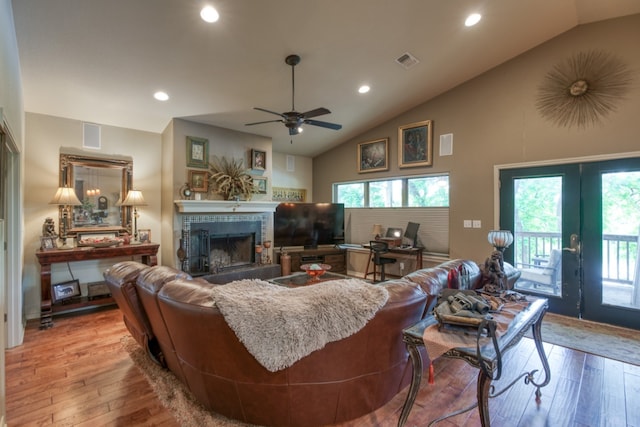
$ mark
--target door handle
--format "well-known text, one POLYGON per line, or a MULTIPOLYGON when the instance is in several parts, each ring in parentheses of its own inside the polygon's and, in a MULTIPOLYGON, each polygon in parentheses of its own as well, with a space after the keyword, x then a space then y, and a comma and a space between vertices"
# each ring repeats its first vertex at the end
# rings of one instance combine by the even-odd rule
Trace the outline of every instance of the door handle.
POLYGON ((574 254, 579 255, 580 253, 581 247, 579 238, 577 234, 571 234, 570 239, 570 246, 568 247, 564 247, 563 250, 574 254))

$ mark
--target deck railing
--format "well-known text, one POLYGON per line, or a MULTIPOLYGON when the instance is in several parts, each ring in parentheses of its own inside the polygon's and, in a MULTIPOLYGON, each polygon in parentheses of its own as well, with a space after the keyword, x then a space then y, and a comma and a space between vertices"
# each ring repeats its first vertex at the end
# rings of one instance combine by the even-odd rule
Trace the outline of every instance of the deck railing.
MULTIPOLYGON (((631 284, 634 278, 638 249, 638 236, 628 235, 604 234, 602 244, 603 267, 602 272, 603 280, 614 282, 631 284)), ((548 258, 553 249, 562 250, 561 233, 518 232, 515 236, 515 243, 516 253, 514 254, 516 267, 523 268, 538 264, 543 260, 548 258)))

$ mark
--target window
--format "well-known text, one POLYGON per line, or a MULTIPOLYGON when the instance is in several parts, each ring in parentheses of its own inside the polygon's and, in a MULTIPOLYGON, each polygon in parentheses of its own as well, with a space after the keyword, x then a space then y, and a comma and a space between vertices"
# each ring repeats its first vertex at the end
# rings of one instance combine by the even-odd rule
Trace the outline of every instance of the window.
POLYGON ((449 175, 433 175, 416 177, 345 183, 334 184, 334 200, 338 203, 344 203, 345 207, 352 208, 364 207, 377 208, 402 207, 449 207, 449 175))

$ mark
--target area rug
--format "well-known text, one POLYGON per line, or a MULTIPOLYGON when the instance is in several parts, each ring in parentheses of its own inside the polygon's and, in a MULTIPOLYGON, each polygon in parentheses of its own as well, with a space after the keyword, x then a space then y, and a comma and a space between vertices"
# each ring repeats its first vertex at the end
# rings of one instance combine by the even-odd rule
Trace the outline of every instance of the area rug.
MULTIPOLYGON (((547 313, 543 320, 541 332, 543 341, 549 343, 616 360, 635 365, 640 365, 640 331, 569 317, 551 313, 547 313)), ((530 332, 526 335, 531 337, 530 332)))
POLYGON ((246 427, 252 425, 229 419, 221 415, 208 411, 195 399, 191 393, 171 372, 164 369, 152 362, 137 342, 131 336, 127 335, 121 338, 122 345, 133 361, 135 365, 144 375, 164 407, 168 409, 182 427, 246 427))

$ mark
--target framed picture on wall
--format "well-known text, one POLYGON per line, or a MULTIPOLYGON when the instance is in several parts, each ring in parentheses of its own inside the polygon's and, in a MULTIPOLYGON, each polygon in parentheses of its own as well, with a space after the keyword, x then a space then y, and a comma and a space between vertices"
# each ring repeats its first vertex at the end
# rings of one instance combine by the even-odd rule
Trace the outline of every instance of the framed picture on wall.
POLYGON ((259 194, 266 194, 267 192, 267 178, 265 177, 253 177, 254 186, 255 186, 258 195, 259 194))
POLYGON ((204 168, 208 168, 208 139, 187 136, 186 152, 187 164, 188 167, 204 168))
POLYGON ((428 120, 399 127, 398 135, 399 163, 400 168, 424 166, 431 166, 433 163, 432 148, 433 144, 432 139, 432 120, 428 120))
POLYGON ((189 170, 189 182, 190 190, 194 192, 208 192, 208 180, 209 176, 208 172, 197 170, 189 170))
POLYGON ((358 173, 381 171, 385 171, 389 169, 388 154, 388 149, 389 139, 386 138, 376 140, 367 142, 359 143, 357 147, 358 165, 358 173))
POLYGON ((265 170, 266 166, 266 151, 251 149, 251 168, 255 170, 265 170))

